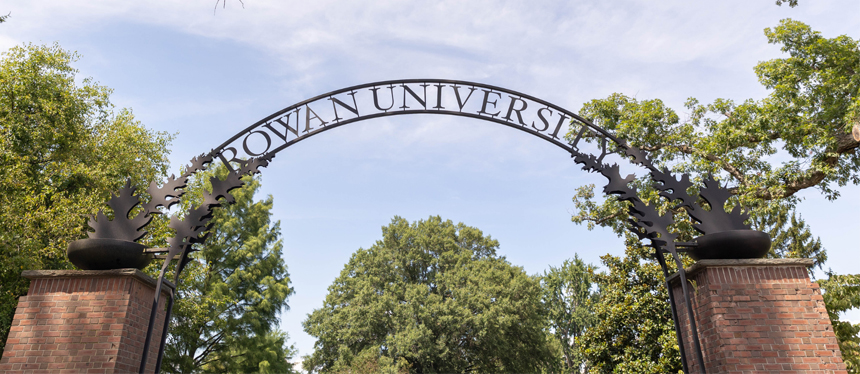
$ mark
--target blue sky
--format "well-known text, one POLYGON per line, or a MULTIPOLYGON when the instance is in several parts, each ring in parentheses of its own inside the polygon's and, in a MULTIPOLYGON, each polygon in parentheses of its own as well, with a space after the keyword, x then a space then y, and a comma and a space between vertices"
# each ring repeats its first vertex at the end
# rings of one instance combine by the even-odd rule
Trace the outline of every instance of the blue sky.
MULTIPOLYGON (((853 1, 801 1, 799 8, 777 7, 772 0, 707 2, 583 1, 319 1, 309 2, 246 0, 244 8, 235 0, 213 13, 214 1, 130 2, 94 0, 85 2, 49 1, 6 2, 0 11, 12 15, 0 28, 0 51, 22 43, 53 43, 80 52, 79 72, 113 89, 113 102, 119 107, 130 107, 146 127, 178 134, 170 155, 175 170, 194 155, 205 152, 261 118, 297 102, 339 88, 374 81, 407 78, 434 78, 468 80, 504 87, 533 95, 575 112, 588 100, 618 92, 642 99, 660 98, 684 116, 683 103, 690 96, 707 103, 716 98, 759 99, 767 94, 751 69, 758 62, 782 56, 777 46, 768 45, 762 31, 784 18, 798 19, 829 37, 845 34, 858 39, 860 3, 853 1)), ((539 273, 576 254, 597 265, 601 254, 622 254, 622 241, 607 229, 589 231, 570 222, 575 187, 588 183, 603 184, 603 178, 585 173, 554 145, 495 124, 468 119, 418 115, 358 122, 311 138, 283 151, 263 174, 263 193, 275 196, 274 219, 280 220, 288 265, 296 292, 281 323, 302 355, 311 353, 314 339, 300 330, 305 315, 321 305, 327 288, 354 250, 372 245, 395 214, 413 221, 435 215, 480 228, 501 242, 500 253, 530 273, 539 273)), ((829 251, 828 266, 838 273, 858 273, 858 219, 860 187, 848 185, 837 202, 828 202, 813 191, 803 191, 799 210, 829 251)))

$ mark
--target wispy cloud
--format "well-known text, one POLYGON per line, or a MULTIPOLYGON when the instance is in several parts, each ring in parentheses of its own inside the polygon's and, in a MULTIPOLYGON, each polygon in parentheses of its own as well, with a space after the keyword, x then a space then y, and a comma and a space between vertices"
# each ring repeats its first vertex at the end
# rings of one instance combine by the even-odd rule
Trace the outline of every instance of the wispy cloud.
MULTIPOLYGON (((379 80, 428 77, 479 81, 531 94, 576 112, 583 102, 618 92, 645 98, 661 98, 677 110, 690 95, 708 101, 719 96, 741 100, 766 94, 751 70, 756 62, 781 56, 777 48, 767 44, 761 29, 775 26, 779 19, 791 17, 808 23, 829 37, 860 31, 860 4, 855 0, 804 2, 796 8, 774 6, 772 0, 707 2, 623 0, 619 1, 541 1, 441 0, 309 1, 245 0, 245 9, 235 0, 213 13, 213 1, 156 2, 100 0, 79 1, 43 0, 3 4, 13 17, 0 27, 0 51, 22 42, 72 44, 85 51, 81 75, 95 75, 107 86, 118 88, 113 97, 120 106, 131 106, 150 128, 179 133, 172 156, 177 166, 277 109, 334 89, 379 80)), ((570 256, 580 245, 595 263, 599 254, 620 248, 613 233, 575 232, 566 213, 575 186, 602 182, 602 177, 579 172, 578 167, 536 138, 494 124, 441 117, 411 116, 360 122, 298 144, 264 172, 264 193, 276 193, 275 217, 282 220, 289 261, 303 260, 290 270, 299 293, 290 299, 294 306, 283 322, 305 355, 312 350, 313 339, 301 332, 300 320, 322 299, 327 284, 353 249, 378 237, 378 227, 393 214, 413 214, 412 220, 446 212, 482 221, 473 223, 500 238, 511 260, 533 272, 570 256), (464 206, 479 213, 463 213, 464 206)), ((834 265, 856 263, 837 243, 851 243, 847 230, 826 211, 827 202, 809 198, 805 215, 829 247, 834 265)))

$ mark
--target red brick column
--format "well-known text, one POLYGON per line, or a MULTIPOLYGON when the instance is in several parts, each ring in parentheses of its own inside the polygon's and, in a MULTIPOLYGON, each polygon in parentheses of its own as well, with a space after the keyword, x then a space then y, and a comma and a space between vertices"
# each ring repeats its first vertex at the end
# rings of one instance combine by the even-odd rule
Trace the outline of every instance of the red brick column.
MULTIPOLYGON (((845 366, 817 283, 811 282, 806 268, 812 264, 812 259, 746 259, 742 260, 701 260, 686 270, 704 358, 707 373, 791 372, 818 373, 845 373, 845 366)), ((678 309, 690 372, 702 372, 697 364, 689 327, 688 314, 684 304, 678 273, 670 278, 678 309)))
MULTIPOLYGON (((0 372, 7 373, 27 372, 74 373, 126 373, 138 371, 155 289, 155 280, 136 269, 118 269, 102 271, 24 271, 23 276, 31 280, 28 294, 20 298, 0 365, 0 372)), ((163 293, 147 363, 146 372, 153 372, 165 314, 164 310, 168 290, 163 293)), ((171 290, 174 285, 165 283, 171 290)))

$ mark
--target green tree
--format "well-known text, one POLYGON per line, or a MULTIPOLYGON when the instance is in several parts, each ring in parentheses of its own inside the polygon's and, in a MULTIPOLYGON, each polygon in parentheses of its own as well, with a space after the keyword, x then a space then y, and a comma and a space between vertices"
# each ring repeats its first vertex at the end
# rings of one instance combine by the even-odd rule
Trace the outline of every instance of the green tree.
POLYGON ((542 301, 546 309, 551 334, 561 348, 562 363, 561 367, 564 372, 578 372, 582 369, 587 369, 587 364, 583 352, 584 348, 577 342, 585 332, 589 328, 597 322, 595 309, 599 294, 592 289, 594 284, 595 268, 591 265, 586 265, 577 255, 571 260, 566 260, 561 267, 550 267, 549 271, 545 271, 541 281, 543 293, 542 301))
POLYGON ((790 7, 796 7, 798 4, 798 0, 776 0, 776 5, 781 6, 781 5, 786 3, 789 4, 790 7))
POLYGON ((839 198, 838 186, 860 183, 860 155, 856 151, 860 143, 851 137, 851 127, 860 120, 860 48, 858 42, 844 35, 831 39, 826 39, 803 23, 784 19, 777 28, 764 30, 770 43, 779 44, 791 57, 762 62, 754 68, 759 79, 772 93, 760 101, 748 100, 738 105, 731 100, 719 99, 708 105, 701 105, 693 98, 686 105, 691 117, 683 121, 659 100, 639 100, 619 94, 585 104, 580 113, 597 124, 649 152, 656 163, 672 166, 675 171, 692 173, 696 176, 711 173, 736 186, 732 191, 745 206, 751 206, 759 210, 778 209, 779 205, 768 206, 769 203, 785 204, 792 208, 798 201, 796 192, 808 188, 817 188, 829 199, 839 198), (784 157, 770 158, 778 153, 784 157))
POLYGON ((29 282, 20 276, 22 270, 72 268, 65 255, 68 242, 85 237, 87 229, 85 215, 94 213, 129 177, 139 186, 164 177, 168 165, 167 156, 171 135, 146 129, 127 109, 116 111, 109 100, 111 90, 94 82, 89 78, 76 82, 77 71, 72 66, 79 56, 55 45, 49 46, 25 45, 8 49, 0 59, 0 350, 5 343, 18 297, 27 292, 29 282))
POLYGON ((368 249, 360 249, 354 253, 338 277, 330 287, 323 306, 312 313, 304 323, 305 331, 318 339, 313 354, 304 358, 303 367, 314 372, 419 372, 423 373, 476 372, 540 372, 554 361, 545 329, 546 319, 540 301, 541 291, 538 277, 528 275, 496 254, 499 243, 475 228, 442 220, 437 216, 410 224, 402 218, 396 216, 389 225, 382 228, 383 238, 368 249))
POLYGON ((827 256, 819 238, 813 238, 810 227, 792 211, 790 217, 786 210, 777 214, 753 217, 751 228, 756 230, 766 232, 770 235, 772 242, 768 257, 773 258, 810 258, 814 260, 814 266, 821 268, 826 260, 827 256))
MULTIPOLYGON (((164 372, 179 373, 202 373, 241 372, 285 373, 294 371, 288 360, 296 353, 292 346, 287 346, 287 334, 277 330, 277 316, 280 311, 288 309, 288 298, 294 291, 290 286, 289 273, 282 257, 279 222, 270 222, 273 200, 271 195, 264 200, 255 201, 254 196, 260 187, 260 178, 245 177, 243 187, 232 192, 235 203, 215 210, 208 238, 204 245, 196 245, 191 261, 182 274, 162 366, 164 372)), ((211 191, 210 177, 216 175, 223 180, 229 171, 222 163, 210 171, 199 173, 190 184, 183 202, 183 208, 202 202, 202 188, 211 191)))
POLYGON ((643 246, 628 237, 628 245, 624 257, 606 255, 601 258, 606 271, 595 274, 594 278, 598 286, 600 297, 593 310, 596 323, 585 331, 578 342, 592 372, 606 373, 611 372, 634 373, 665 373, 681 371, 682 366, 669 304, 668 291, 665 286, 662 270, 655 262, 649 260, 652 250, 643 246))
MULTIPOLYGON (((803 23, 787 19, 774 28, 764 30, 769 43, 780 45, 789 56, 759 63, 754 69, 761 83, 771 91, 765 99, 736 102, 721 98, 706 106, 691 98, 686 105, 690 117, 683 120, 660 100, 639 100, 620 94, 586 103, 580 113, 631 144, 648 151, 656 165, 664 165, 678 173, 689 173, 693 180, 701 180, 706 174, 712 174, 734 187, 729 205, 740 204, 750 209, 752 228, 770 233, 773 238, 772 256, 808 257, 816 260, 815 266, 822 267, 827 255, 817 238, 813 238, 809 227, 796 215, 797 191, 815 187, 827 198, 833 200, 839 197, 838 187, 860 183, 860 153, 856 152, 859 144, 851 135, 852 126, 860 122, 860 44, 848 36, 826 38, 803 23)), ((599 202, 594 200, 593 185, 578 189, 574 200, 580 212, 572 218, 576 222, 610 227, 619 233, 624 230, 627 204, 612 198, 599 202)), ((665 211, 674 205, 658 198, 646 176, 641 176, 636 182, 643 199, 665 211)), ((698 236, 687 222, 675 226, 682 242, 698 236)), ((640 314, 639 318, 668 323, 672 320, 665 314, 640 314)), ((828 308, 834 308, 835 297, 828 300, 828 308)), ((851 353, 847 350, 843 355, 849 362, 851 353)), ((622 261, 647 258, 642 256, 622 261)), ((613 329, 608 322, 603 328, 613 329)))
POLYGON ((824 291, 823 296, 844 360, 849 373, 860 373, 860 323, 854 324, 848 321, 839 320, 839 315, 851 309, 860 308, 860 275, 839 275, 828 273, 828 279, 819 281, 820 285, 824 291))

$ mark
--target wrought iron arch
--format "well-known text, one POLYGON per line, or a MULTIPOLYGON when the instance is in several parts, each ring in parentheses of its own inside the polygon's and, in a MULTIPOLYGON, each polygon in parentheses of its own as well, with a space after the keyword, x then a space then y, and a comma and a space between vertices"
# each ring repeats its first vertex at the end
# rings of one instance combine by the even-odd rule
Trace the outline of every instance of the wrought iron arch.
MULTIPOLYGON (((190 259, 193 244, 205 242, 213 208, 234 202, 230 191, 242 186, 241 176, 260 172, 280 151, 312 136, 344 125, 369 119, 410 114, 443 114, 490 121, 528 133, 565 150, 586 171, 600 173, 609 180, 603 191, 629 203, 629 227, 640 239, 649 239, 666 278, 672 314, 685 372, 689 371, 675 297, 668 280, 669 275, 665 255, 669 253, 679 272, 684 302, 688 315, 694 315, 683 265, 679 254, 692 247, 704 247, 706 243, 677 243, 677 235, 668 229, 675 219, 671 210, 662 214, 639 198, 635 187, 630 185, 635 175, 621 176, 619 165, 604 162, 607 155, 616 155, 647 170, 660 194, 669 201, 679 201, 696 223, 694 227, 704 235, 741 231, 751 234, 744 220, 748 217, 737 208, 727 213, 722 207, 731 194, 712 177, 705 179, 697 194, 689 195, 686 190, 694 185, 686 174, 678 178, 665 169, 658 169, 643 151, 575 113, 533 96, 497 86, 465 81, 436 79, 410 79, 373 82, 332 91, 286 107, 252 124, 209 152, 195 157, 179 177, 172 176, 160 185, 153 181, 146 191, 150 198, 134 218, 127 216, 141 201, 129 184, 107 203, 113 209, 115 218, 111 221, 101 212, 88 223, 95 231, 89 233, 90 238, 71 243, 69 251, 69 259, 81 268, 89 267, 85 251, 72 251, 87 240, 99 242, 102 247, 109 240, 128 247, 147 233, 143 229, 155 214, 161 214, 179 201, 190 177, 218 159, 231 170, 226 179, 211 178, 213 192, 204 192, 204 202, 182 216, 171 216, 170 225, 176 232, 168 248, 147 249, 131 256, 136 260, 154 253, 166 253, 158 282, 139 372, 144 370, 164 277, 172 260, 178 259, 173 283, 178 284, 179 275, 190 259), (582 144, 590 144, 598 149, 595 154, 580 149, 582 144), (565 140, 566 130, 572 126, 576 135, 565 140), (391 100, 381 105, 380 90, 391 100), (712 208, 703 210, 700 199, 712 208)), ((689 317, 695 359, 703 371, 704 365, 695 319, 689 317)), ((171 291, 155 370, 160 366, 174 297, 171 291)), ((760 233, 743 238, 748 241, 758 240, 766 253, 771 243, 766 234, 760 233)))
MULTIPOLYGON (((254 131, 287 117, 287 122, 292 121, 291 114, 303 107, 310 108, 311 104, 329 101, 325 106, 331 105, 336 118, 340 118, 336 111, 338 106, 342 107, 340 114, 353 113, 353 117, 326 121, 326 125, 309 131, 288 141, 265 153, 274 154, 298 142, 328 130, 348 124, 369 119, 401 115, 418 114, 439 114, 466 117, 493 122, 526 132, 551 143, 567 151, 571 149, 571 144, 561 141, 560 132, 569 119, 580 123, 596 134, 620 145, 625 144, 609 132, 573 112, 533 96, 516 91, 496 86, 466 81, 434 79, 407 79, 382 81, 352 86, 325 93, 286 107, 268 116, 249 126, 211 151, 218 154, 238 140, 248 136, 254 131), (379 104, 376 100, 380 95, 376 92, 388 87, 392 98, 392 105, 386 109, 375 106, 369 114, 358 114, 359 106, 355 100, 352 107, 356 112, 343 108, 348 102, 336 96, 351 96, 352 101, 361 90, 370 90, 374 99, 374 105, 379 104), (544 112, 538 113, 538 120, 545 119, 546 128, 540 130, 530 124, 524 124, 512 117, 535 106, 528 107, 528 102, 540 104, 538 112, 542 109, 549 109, 549 113, 544 112), (498 100, 502 98, 501 94, 506 94, 511 99, 505 116, 501 116, 502 109, 495 116, 487 110, 498 109, 498 100), (468 105, 477 103, 470 95, 479 89, 486 95, 477 102, 481 109, 477 111, 463 111, 468 105), (424 102, 420 109, 406 106, 409 99, 421 105, 421 100, 416 99, 418 93, 415 87, 423 87, 421 98, 424 102), (456 111, 443 106, 442 98, 449 99, 452 94, 458 106, 456 111), (402 95, 401 106, 395 108, 396 101, 394 90, 399 87, 402 95), (495 99, 494 108, 488 108, 484 103, 491 99, 488 95, 499 94, 495 99), (437 95, 429 100, 425 90, 429 87, 433 87, 431 94, 437 95), (563 114, 550 125, 549 119, 557 114, 563 114), (524 108, 513 107, 518 103, 526 103, 524 108), (469 92, 461 92, 467 96, 461 96, 460 88, 466 88, 469 92), (450 92, 441 92, 445 88, 451 88, 450 92), (429 107, 430 103, 437 103, 429 107)), ((306 109, 305 127, 308 123, 308 113, 306 109)), ((299 131, 298 115, 295 130, 299 131)), ((247 155, 260 157, 261 153, 247 155)), ((288 135, 286 128, 282 135, 288 135)))

